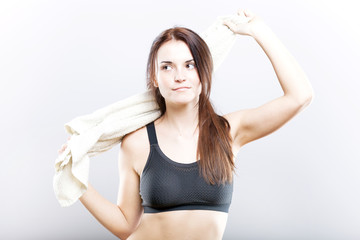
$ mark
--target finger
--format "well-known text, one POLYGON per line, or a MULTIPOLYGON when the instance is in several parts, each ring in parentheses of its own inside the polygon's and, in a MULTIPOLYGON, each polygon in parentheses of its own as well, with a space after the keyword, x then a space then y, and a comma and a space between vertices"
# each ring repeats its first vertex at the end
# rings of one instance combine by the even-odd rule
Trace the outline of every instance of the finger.
POLYGON ((234 23, 230 20, 225 20, 224 19, 223 24, 227 26, 230 30, 235 31, 236 27, 236 24, 234 23))
POLYGON ((244 9, 239 9, 237 13, 238 16, 241 16, 246 17, 245 14, 244 10, 245 11, 244 9))
POLYGON ((245 9, 244 12, 244 13, 246 17, 250 17, 250 18, 254 17, 254 13, 250 10, 249 9, 245 9))
POLYGON ((64 148, 63 147, 57 151, 59 152, 57 153, 62 154, 60 153, 64 152, 64 148))
POLYGON ((59 150, 58 151, 59 155, 60 154, 65 151, 65 150, 67 146, 67 144, 63 144, 59 150))

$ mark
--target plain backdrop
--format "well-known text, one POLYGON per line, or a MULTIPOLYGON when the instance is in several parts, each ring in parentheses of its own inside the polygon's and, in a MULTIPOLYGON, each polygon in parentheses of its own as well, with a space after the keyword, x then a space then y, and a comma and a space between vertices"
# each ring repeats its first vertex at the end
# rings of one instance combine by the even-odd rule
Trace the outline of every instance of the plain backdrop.
MULTIPOLYGON (((79 201, 67 208, 60 208, 51 186, 57 152, 68 136, 64 129, 64 124, 77 116, 90 113, 97 109, 145 90, 145 73, 147 57, 153 39, 163 30, 176 25, 190 28, 199 33, 207 28, 218 16, 232 14, 239 8, 248 8, 263 18, 294 56, 307 74, 314 88, 315 96, 311 105, 275 133, 245 146, 237 157, 237 173, 233 198, 224 239, 265 240, 360 240, 360 150, 360 98, 359 94, 360 34, 359 6, 356 1, 286 0, 202 1, 138 1, 94 0, 82 1, 0 0, 0 129, 1 153, 0 178, 0 239, 117 239, 92 217, 79 201)), ((214 76, 212 100, 218 112, 222 114, 241 109, 257 107, 283 94, 269 60, 253 38, 238 35, 235 46, 214 76)), ((90 181, 101 194, 115 203, 118 189, 117 159, 119 145, 91 160, 90 181)))

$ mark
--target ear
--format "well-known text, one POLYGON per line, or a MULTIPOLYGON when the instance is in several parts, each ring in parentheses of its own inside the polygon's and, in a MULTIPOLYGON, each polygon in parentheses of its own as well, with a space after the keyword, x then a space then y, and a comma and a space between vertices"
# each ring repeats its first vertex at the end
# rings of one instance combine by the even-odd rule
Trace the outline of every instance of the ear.
POLYGON ((157 89, 158 85, 157 80, 155 78, 153 82, 154 87, 156 87, 157 89))

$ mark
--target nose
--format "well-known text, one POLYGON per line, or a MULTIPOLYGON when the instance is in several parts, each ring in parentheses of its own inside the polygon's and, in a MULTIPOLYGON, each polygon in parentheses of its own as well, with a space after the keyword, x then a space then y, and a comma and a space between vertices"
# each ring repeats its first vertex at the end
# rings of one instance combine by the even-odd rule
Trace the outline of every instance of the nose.
POLYGON ((185 81, 185 77, 182 71, 181 70, 177 70, 175 76, 175 81, 177 82, 181 82, 185 81))

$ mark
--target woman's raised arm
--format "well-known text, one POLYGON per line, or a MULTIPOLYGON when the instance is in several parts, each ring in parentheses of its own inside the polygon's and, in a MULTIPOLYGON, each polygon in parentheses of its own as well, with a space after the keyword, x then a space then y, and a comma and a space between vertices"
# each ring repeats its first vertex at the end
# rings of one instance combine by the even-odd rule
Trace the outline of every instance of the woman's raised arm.
POLYGON ((244 23, 238 23, 230 21, 224 22, 234 33, 252 36, 262 48, 268 57, 274 69, 283 91, 284 95, 269 102, 257 108, 243 110, 228 114, 225 116, 230 123, 232 131, 231 133, 235 144, 238 148, 247 143, 270 134, 282 126, 312 102, 313 91, 312 87, 305 73, 290 53, 268 26, 257 16, 250 11, 246 10, 239 10, 238 14, 248 21, 244 23))

